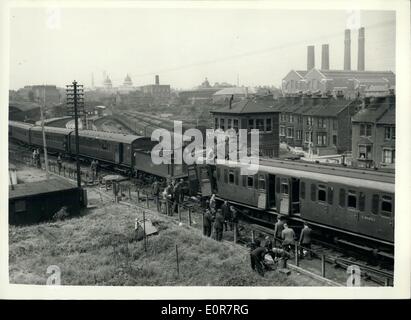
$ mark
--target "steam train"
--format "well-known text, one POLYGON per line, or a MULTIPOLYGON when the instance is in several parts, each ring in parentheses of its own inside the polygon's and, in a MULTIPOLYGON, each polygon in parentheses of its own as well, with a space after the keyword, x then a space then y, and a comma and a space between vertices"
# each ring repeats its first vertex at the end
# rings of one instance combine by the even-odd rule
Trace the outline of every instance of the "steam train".
POLYGON ((274 224, 278 215, 296 221, 308 221, 314 228, 319 227, 323 230, 331 231, 335 240, 343 242, 351 239, 362 240, 351 243, 368 250, 371 244, 378 243, 379 247, 391 251, 394 241, 395 178, 393 173, 384 172, 376 170, 366 170, 294 161, 267 159, 260 159, 258 173, 251 175, 241 175, 241 163, 225 160, 216 160, 216 164, 208 164, 198 165, 194 168, 188 168, 188 178, 193 185, 198 180, 198 186, 203 194, 215 193, 218 198, 227 200, 248 209, 253 219, 274 224))
MULTIPOLYGON (((97 159, 102 165, 106 165, 118 171, 131 176, 135 176, 140 172, 164 178, 178 178, 186 176, 186 167, 181 164, 169 164, 153 165, 151 158, 151 151, 153 147, 157 142, 152 140, 148 137, 139 136, 88 130, 81 130, 79 133, 79 157, 84 160, 97 159)), ((45 135, 48 152, 53 153, 60 153, 71 156, 75 154, 76 147, 74 130, 70 129, 53 127, 45 127, 45 135)), ((9 121, 9 139, 34 147, 42 148, 43 144, 42 127, 20 122, 9 121)))

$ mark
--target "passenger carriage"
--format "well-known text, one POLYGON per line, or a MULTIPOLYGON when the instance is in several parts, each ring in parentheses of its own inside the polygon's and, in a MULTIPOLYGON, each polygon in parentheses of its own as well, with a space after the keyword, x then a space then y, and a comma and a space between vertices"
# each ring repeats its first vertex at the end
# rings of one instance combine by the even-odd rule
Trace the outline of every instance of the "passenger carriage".
POLYGON ((29 131, 33 126, 32 124, 22 123, 24 122, 9 121, 9 138, 16 140, 28 145, 30 144, 30 136, 29 131))
MULTIPOLYGON (((214 192, 221 198, 256 209, 255 216, 263 219, 268 222, 274 222, 277 214, 305 220, 330 228, 392 243, 394 239, 394 208, 395 196, 394 174, 376 171, 367 171, 349 168, 297 162, 262 159, 257 174, 249 175, 241 175, 241 168, 238 162, 218 160, 216 165, 199 165, 196 173, 203 195, 208 195, 214 192)), ((193 174, 189 171, 189 180, 193 180, 193 174)))

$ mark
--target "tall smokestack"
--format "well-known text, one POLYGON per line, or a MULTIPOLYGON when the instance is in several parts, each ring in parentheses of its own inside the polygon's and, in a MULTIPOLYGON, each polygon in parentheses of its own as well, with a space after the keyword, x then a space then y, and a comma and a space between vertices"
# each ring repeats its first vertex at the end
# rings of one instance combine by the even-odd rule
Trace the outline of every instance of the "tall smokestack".
POLYGON ((329 70, 329 45, 327 44, 323 44, 322 47, 322 52, 321 69, 324 70, 329 70))
POLYGON ((307 47, 307 71, 310 70, 315 67, 315 59, 314 46, 312 45, 308 46, 307 47))
POLYGON ((155 84, 157 85, 161 84, 159 82, 159 75, 155 75, 155 84))
POLYGON ((344 51, 344 70, 351 70, 351 44, 350 29, 346 29, 345 32, 344 51))
POLYGON ((358 32, 358 61, 357 70, 360 71, 364 71, 365 69, 365 32, 364 27, 361 27, 358 32))

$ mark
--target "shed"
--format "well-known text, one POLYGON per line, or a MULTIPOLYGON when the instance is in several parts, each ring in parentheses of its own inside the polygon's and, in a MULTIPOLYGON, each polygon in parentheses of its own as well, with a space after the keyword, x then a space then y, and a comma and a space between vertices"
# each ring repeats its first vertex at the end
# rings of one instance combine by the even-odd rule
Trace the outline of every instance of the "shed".
POLYGON ((79 213, 81 198, 81 194, 80 190, 75 184, 59 178, 51 178, 53 179, 14 185, 13 188, 9 187, 9 224, 20 225, 38 223, 50 220, 62 207, 66 207, 69 214, 74 215, 79 213))

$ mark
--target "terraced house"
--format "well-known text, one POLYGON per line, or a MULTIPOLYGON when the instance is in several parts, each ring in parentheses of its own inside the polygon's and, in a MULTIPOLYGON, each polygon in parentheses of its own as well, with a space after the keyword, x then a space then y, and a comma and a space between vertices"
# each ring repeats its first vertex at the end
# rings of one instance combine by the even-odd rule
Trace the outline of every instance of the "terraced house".
POLYGON ((385 97, 365 98, 363 107, 352 119, 352 145, 353 165, 360 167, 377 168, 382 168, 394 169, 395 165, 395 95, 392 93, 385 97))

